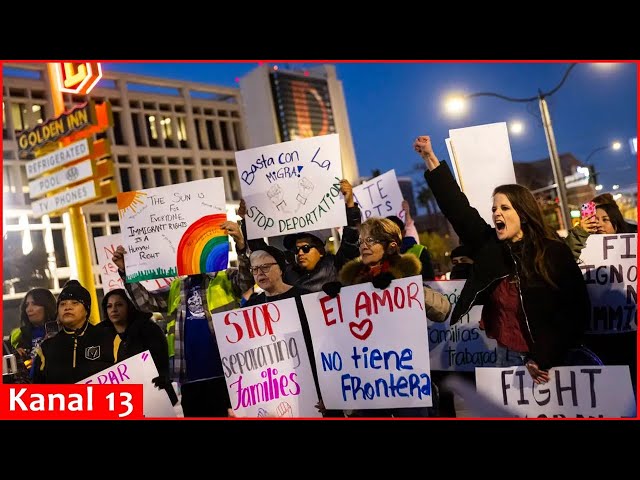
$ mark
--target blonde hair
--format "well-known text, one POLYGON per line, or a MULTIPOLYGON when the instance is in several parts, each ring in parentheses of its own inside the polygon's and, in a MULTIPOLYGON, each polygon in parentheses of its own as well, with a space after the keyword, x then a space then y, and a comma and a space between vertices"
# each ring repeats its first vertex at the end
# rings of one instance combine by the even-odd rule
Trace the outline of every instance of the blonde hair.
POLYGON ((397 224, 391 220, 384 218, 374 217, 376 218, 369 218, 358 226, 360 234, 367 232, 376 239, 382 241, 385 245, 385 251, 386 255, 399 255, 402 241, 402 234, 397 224), (395 243, 395 248, 389 249, 392 243, 395 243))

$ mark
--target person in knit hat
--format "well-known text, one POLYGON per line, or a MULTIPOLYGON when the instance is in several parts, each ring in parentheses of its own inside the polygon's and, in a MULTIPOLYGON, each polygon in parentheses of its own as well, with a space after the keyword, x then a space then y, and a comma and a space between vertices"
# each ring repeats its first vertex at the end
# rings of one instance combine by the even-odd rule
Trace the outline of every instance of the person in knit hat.
POLYGON ((87 320, 90 314, 91 308, 91 294, 76 280, 69 280, 63 288, 57 299, 57 305, 59 317, 63 325, 67 325, 71 328, 79 326, 87 320), (68 303, 77 307, 70 310, 76 314, 70 316, 68 312, 64 315, 60 313, 60 306, 62 302, 68 303), (80 304, 84 308, 85 316, 81 315, 80 308, 80 304))
POLYGON ((91 295, 77 280, 69 280, 63 288, 57 299, 57 307, 58 319, 62 326, 62 330, 56 335, 43 341, 38 349, 34 367, 34 383, 57 384, 69 384, 76 383, 109 367, 115 363, 114 352, 114 340, 105 329, 99 328, 91 324, 88 320, 91 309, 91 295))

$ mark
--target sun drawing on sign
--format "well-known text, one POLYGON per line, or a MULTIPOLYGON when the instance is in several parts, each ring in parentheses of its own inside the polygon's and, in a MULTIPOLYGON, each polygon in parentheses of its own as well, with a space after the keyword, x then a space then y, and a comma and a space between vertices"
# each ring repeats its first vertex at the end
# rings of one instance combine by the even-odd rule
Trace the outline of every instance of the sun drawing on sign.
POLYGON ((141 199, 147 195, 147 193, 138 191, 130 191, 117 194, 117 204, 120 218, 122 218, 129 208, 134 214, 136 211, 136 203, 141 205, 144 203, 141 199))

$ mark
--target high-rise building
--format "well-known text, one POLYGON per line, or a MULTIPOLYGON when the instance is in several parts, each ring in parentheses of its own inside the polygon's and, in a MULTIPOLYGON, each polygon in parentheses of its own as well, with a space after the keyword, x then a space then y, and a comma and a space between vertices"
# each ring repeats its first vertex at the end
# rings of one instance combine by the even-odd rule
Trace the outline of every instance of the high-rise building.
POLYGON ((319 65, 306 70, 288 70, 277 65, 262 64, 240 79, 240 84, 250 148, 303 138, 334 133, 339 133, 343 176, 354 185, 358 177, 358 169, 352 139, 342 84, 337 78, 334 65, 319 65))

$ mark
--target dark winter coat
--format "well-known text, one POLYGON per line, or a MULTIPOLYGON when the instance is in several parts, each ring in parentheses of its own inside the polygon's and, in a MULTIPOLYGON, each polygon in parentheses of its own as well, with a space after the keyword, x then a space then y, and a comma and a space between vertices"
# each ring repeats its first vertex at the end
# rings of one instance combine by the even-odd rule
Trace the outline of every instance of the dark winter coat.
POLYGON ((562 365, 569 349, 579 345, 590 315, 590 300, 580 271, 569 248, 561 241, 545 240, 546 260, 550 276, 558 288, 554 288, 535 275, 528 279, 521 278, 523 256, 525 261, 532 261, 531 253, 520 256, 512 251, 520 247, 498 240, 495 229, 486 223, 475 209, 471 207, 466 196, 462 193, 446 164, 441 164, 433 170, 425 172, 425 178, 437 201, 442 212, 453 226, 461 242, 471 249, 474 266, 472 272, 463 289, 451 317, 451 324, 454 324, 476 304, 485 304, 500 279, 513 275, 517 276, 528 333, 531 347, 529 355, 543 369, 562 365))
POLYGON ((93 325, 86 321, 82 327, 74 331, 64 328, 56 335, 43 341, 40 346, 35 360, 34 371, 34 383, 55 384, 72 384, 80 381, 110 367, 115 363, 113 338, 104 329, 93 325))

